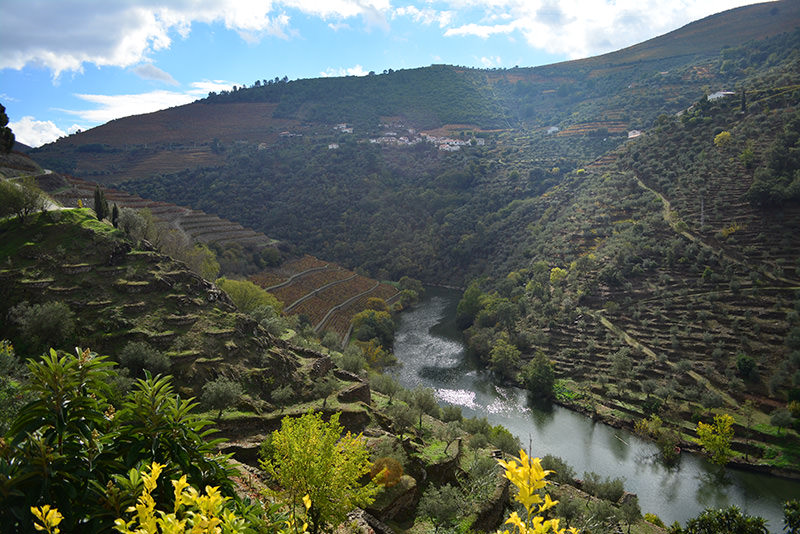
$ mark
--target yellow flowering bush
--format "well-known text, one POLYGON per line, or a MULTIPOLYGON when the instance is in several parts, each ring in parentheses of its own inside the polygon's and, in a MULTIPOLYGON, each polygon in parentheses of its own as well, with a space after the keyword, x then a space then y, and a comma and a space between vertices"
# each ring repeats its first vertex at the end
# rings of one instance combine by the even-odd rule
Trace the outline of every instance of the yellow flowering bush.
POLYGON ((128 508, 125 512, 134 514, 129 521, 119 517, 115 522, 115 530, 124 534, 236 534, 245 531, 245 521, 224 506, 229 499, 221 495, 218 487, 206 486, 204 495, 189 484, 185 474, 178 480, 171 480, 174 492, 174 506, 171 514, 156 509, 156 503, 152 495, 164 465, 152 462, 149 472, 142 471, 143 490, 135 505, 128 508))
POLYGON ((556 534, 563 534, 567 532, 577 534, 578 530, 574 528, 564 529, 559 529, 559 518, 545 520, 541 514, 556 505, 559 501, 553 501, 549 494, 540 492, 548 483, 544 478, 553 471, 543 469, 539 458, 530 458, 524 450, 520 450, 520 457, 508 461, 498 460, 499 464, 505 469, 505 477, 518 489, 515 499, 525 507, 527 515, 524 521, 515 510, 504 524, 512 524, 517 534, 545 534, 549 532, 556 534))

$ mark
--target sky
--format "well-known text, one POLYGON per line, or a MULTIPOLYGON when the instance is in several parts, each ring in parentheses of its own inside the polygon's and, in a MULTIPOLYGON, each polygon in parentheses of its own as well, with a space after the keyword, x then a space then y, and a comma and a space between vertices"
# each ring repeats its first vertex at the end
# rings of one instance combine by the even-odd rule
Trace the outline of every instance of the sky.
POLYGON ((663 34, 714 13, 756 2, 743 0, 173 0, 0 0, 0 104, 4 105, 17 141, 36 147, 79 130, 85 130, 117 118, 186 104, 214 92, 286 75, 290 80, 328 76, 356 76, 441 63, 483 68, 529 67, 592 56, 617 50, 663 34))

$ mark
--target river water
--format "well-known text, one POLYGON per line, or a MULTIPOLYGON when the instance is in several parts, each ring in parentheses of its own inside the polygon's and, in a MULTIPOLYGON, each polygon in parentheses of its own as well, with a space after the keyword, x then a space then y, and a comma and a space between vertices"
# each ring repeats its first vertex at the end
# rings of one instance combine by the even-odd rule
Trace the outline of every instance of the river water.
POLYGON ((731 469, 722 472, 700 456, 683 453, 676 467, 668 468, 656 461, 657 447, 629 432, 591 421, 586 417, 559 406, 531 406, 523 389, 493 386, 489 374, 468 358, 454 321, 459 291, 428 287, 426 297, 417 307, 401 314, 393 351, 402 365, 391 372, 404 387, 412 388, 418 385, 433 388, 440 402, 460 405, 465 416, 487 417, 492 424, 501 424, 514 433, 534 456, 552 454, 562 458, 575 468, 578 478, 589 470, 606 477, 624 477, 626 490, 637 494, 642 512, 656 513, 668 526, 677 520, 682 524, 709 507, 726 507, 733 503, 749 514, 767 518, 770 532, 782 532, 783 519, 782 504, 785 500, 800 497, 800 482, 731 469))

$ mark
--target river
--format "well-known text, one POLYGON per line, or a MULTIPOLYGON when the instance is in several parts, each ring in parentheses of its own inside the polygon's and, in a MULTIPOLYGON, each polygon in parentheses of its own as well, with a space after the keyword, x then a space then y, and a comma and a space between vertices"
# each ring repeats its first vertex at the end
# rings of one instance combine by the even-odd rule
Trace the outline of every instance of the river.
POLYGON ((668 526, 677 520, 682 524, 709 507, 725 507, 733 503, 749 514, 767 518, 770 532, 782 532, 783 519, 782 504, 787 499, 800 497, 800 482, 732 469, 721 470, 700 456, 684 453, 675 467, 667 468, 656 460, 657 447, 629 432, 591 421, 586 417, 559 406, 531 406, 524 391, 517 388, 498 387, 492 383, 489 374, 468 358, 454 321, 459 291, 428 287, 426 297, 417 307, 401 314, 393 351, 402 365, 391 372, 403 386, 410 388, 420 385, 434 389, 440 402, 460 405, 465 416, 486 416, 492 424, 501 424, 514 433, 534 456, 552 454, 561 457, 574 467, 579 477, 589 470, 606 477, 624 477, 626 490, 637 494, 642 512, 656 513, 668 526))

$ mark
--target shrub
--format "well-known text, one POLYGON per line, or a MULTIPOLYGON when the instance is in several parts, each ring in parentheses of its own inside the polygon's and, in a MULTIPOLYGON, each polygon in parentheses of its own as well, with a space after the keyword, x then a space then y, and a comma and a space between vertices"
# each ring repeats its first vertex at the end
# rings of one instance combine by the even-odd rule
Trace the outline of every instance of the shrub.
POLYGON ((552 480, 553 480, 561 484, 572 484, 576 476, 574 468, 561 458, 553 455, 546 455, 541 458, 542 467, 546 470, 552 471, 552 480))
POLYGON ((134 341, 127 344, 120 353, 119 358, 120 364, 129 369, 134 377, 144 377, 144 371, 148 371, 153 375, 164 374, 168 372, 171 364, 169 358, 145 342, 141 341, 134 341))
POLYGON ((589 472, 584 474, 584 479, 583 490, 601 499, 617 503, 624 493, 624 482, 622 478, 617 478, 611 479, 607 477, 603 480, 596 472, 589 472))
POLYGON ((63 347, 72 343, 76 327, 74 319, 74 314, 66 304, 57 301, 31 305, 24 301, 12 308, 9 313, 9 319, 18 325, 21 335, 19 346, 26 348, 28 353, 34 353, 42 351, 48 345, 63 347))

